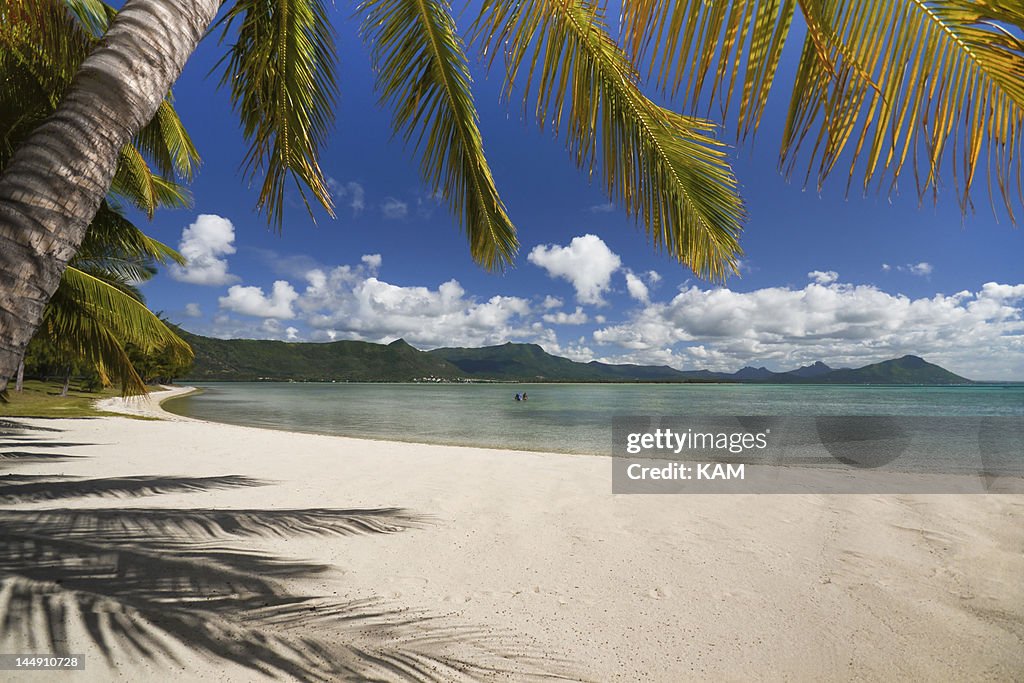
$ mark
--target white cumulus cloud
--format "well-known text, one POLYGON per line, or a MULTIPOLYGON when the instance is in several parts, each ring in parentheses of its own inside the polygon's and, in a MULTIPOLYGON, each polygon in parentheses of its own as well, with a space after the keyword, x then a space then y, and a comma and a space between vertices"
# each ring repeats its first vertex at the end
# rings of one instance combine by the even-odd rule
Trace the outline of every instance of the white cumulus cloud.
POLYGON ((184 308, 184 314, 189 317, 196 318, 202 317, 202 312, 199 303, 187 303, 184 308))
POLYGON ((541 304, 541 307, 546 310, 548 310, 561 307, 563 305, 563 301, 559 298, 547 294, 541 304))
POLYGON ((282 280, 274 281, 271 293, 268 297, 260 287, 235 285, 229 288, 227 296, 219 298, 219 305, 223 309, 246 315, 265 318, 284 319, 290 319, 296 317, 292 305, 300 297, 289 282, 282 280))
POLYGON ((605 303, 602 295, 609 289, 611 275, 621 267, 621 259, 597 235, 587 234, 573 238, 568 246, 548 245, 536 245, 527 256, 530 262, 546 270, 551 277, 564 279, 570 282, 576 291, 576 298, 580 303, 601 305, 605 303))
POLYGON ((646 304, 649 300, 649 291, 647 286, 640 277, 629 271, 625 274, 627 286, 627 291, 632 298, 646 304))
POLYGON ((361 257, 361 262, 366 265, 370 269, 374 271, 379 269, 382 263, 382 256, 379 254, 366 254, 361 257))
POLYGON ((837 272, 833 271, 820 271, 816 270, 808 273, 806 277, 821 285, 827 285, 837 281, 839 277, 837 272))
POLYGON ((183 230, 178 250, 187 262, 185 266, 172 265, 169 271, 172 279, 192 284, 218 286, 238 281, 237 277, 228 272, 228 261, 222 257, 236 253, 236 249, 233 243, 235 238, 234 227, 229 219, 211 214, 200 214, 193 223, 183 230))
POLYGON ((571 313, 567 313, 563 311, 559 311, 556 313, 543 314, 542 318, 544 321, 552 324, 573 325, 580 325, 588 323, 588 317, 581 307, 576 307, 575 312, 571 313))

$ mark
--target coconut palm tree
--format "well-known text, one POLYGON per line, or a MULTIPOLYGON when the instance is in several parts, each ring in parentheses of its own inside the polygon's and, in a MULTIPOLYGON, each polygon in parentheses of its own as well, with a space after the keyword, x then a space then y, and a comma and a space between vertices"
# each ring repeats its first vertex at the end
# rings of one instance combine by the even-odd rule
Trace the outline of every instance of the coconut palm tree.
MULTIPOLYGON (((154 276, 156 263, 183 262, 181 255, 145 235, 122 215, 113 198, 104 201, 89 227, 81 247, 61 277, 61 283, 47 305, 36 339, 60 356, 67 365, 82 363, 96 370, 103 384, 119 381, 126 395, 144 393, 145 386, 126 354, 125 344, 144 350, 168 349, 171 355, 183 360, 192 355, 189 347, 146 307, 136 285, 154 276)), ((77 66, 86 57, 101 32, 87 15, 73 13, 62 27, 68 39, 60 43, 44 41, 38 31, 42 24, 20 25, 17 37, 5 42, 11 49, 0 56, 0 71, 6 86, 0 90, 0 169, 7 164, 16 145, 54 109, 77 66), (56 44, 65 49, 59 52, 52 49, 56 44)), ((184 206, 189 196, 176 182, 176 176, 190 177, 192 164, 198 160, 195 149, 169 102, 165 102, 152 121, 135 140, 122 148, 110 194, 152 215, 158 206, 184 206), (151 157, 163 173, 154 173, 145 159, 151 157)))
MULTIPOLYGON (((1024 123, 1024 11, 1011 0, 634 0, 623 4, 618 41, 606 23, 606 7, 588 0, 483 0, 469 39, 489 60, 502 62, 507 95, 519 90, 534 98, 538 121, 559 129, 573 158, 587 172, 598 172, 606 193, 642 224, 656 244, 703 276, 718 278, 735 268, 743 210, 723 145, 713 137, 713 123, 659 106, 640 88, 646 75, 670 95, 682 89, 690 105, 714 101, 737 107, 741 136, 758 128, 788 38, 803 41, 779 158, 790 171, 800 149, 810 143, 808 169, 824 179, 840 163, 863 164, 863 183, 896 183, 909 163, 921 193, 936 190, 942 177, 954 175, 965 211, 978 167, 989 167, 989 185, 1011 215, 1021 193, 1020 138, 1024 123)), ((119 152, 155 114, 192 51, 215 20, 221 0, 128 0, 97 47, 82 62, 56 111, 21 145, 0 180, 0 385, 5 383, 115 174, 119 152)), ((443 196, 467 235, 472 256, 488 269, 508 264, 516 251, 515 232, 484 156, 463 40, 446 0, 367 0, 358 6, 383 102, 393 107, 393 123, 419 156, 425 182, 443 196)), ((329 211, 332 205, 316 159, 330 124, 335 92, 332 34, 322 0, 234 0, 223 17, 224 79, 251 146, 245 161, 249 173, 264 178, 257 204, 273 224, 280 225, 285 184, 292 178, 329 211)), ((0 20, 15 31, 42 5, 60 5, 56 0, 9 0, 0 20)), ((103 17, 96 0, 65 0, 73 10, 103 17)))

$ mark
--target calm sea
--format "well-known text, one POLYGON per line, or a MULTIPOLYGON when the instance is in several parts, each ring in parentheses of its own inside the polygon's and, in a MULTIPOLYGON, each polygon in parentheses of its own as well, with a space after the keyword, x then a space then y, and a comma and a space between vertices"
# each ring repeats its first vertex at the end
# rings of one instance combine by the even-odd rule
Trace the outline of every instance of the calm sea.
MULTIPOLYGON (((204 392, 169 401, 163 405, 170 412, 212 421, 285 430, 413 442, 606 455, 610 453, 613 417, 625 415, 676 416, 841 416, 845 415, 959 417, 1024 417, 1024 385, 990 385, 946 387, 796 386, 707 384, 439 384, 246 383, 198 383, 204 392), (514 394, 526 390, 529 400, 516 403, 514 394)), ((939 438, 929 453, 942 460, 955 461, 960 447, 943 449, 939 438)))

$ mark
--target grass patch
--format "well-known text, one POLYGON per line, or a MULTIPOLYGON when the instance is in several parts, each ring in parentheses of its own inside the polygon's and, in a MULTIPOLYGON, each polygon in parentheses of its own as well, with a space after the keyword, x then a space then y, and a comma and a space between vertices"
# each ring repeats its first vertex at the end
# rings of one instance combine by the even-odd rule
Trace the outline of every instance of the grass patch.
POLYGON ((45 382, 37 380, 25 380, 22 392, 14 392, 13 381, 8 387, 7 402, 0 402, 0 416, 7 417, 77 418, 81 417, 125 416, 119 413, 99 410, 93 406, 97 400, 120 396, 120 391, 114 387, 97 391, 86 391, 72 381, 67 397, 60 396, 63 382, 45 382))

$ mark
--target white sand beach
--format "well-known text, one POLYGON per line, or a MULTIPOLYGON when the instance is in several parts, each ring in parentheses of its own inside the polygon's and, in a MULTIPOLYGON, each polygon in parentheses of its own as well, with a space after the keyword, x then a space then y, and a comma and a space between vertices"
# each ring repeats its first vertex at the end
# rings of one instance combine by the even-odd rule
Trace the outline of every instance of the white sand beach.
POLYGON ((159 421, 113 417, 75 420, 12 419, 34 429, 6 435, 3 450, 24 454, 0 460, 7 483, 0 513, 10 544, 0 560, 6 578, 0 599, 6 617, 0 652, 47 653, 54 642, 66 653, 85 653, 85 671, 3 673, 3 680, 168 680, 353 679, 524 680, 545 674, 590 681, 777 680, 1021 680, 1024 659, 1024 495, 612 495, 608 458, 384 442, 227 426, 173 416, 158 410, 158 396, 126 410, 162 417, 159 421), (14 485, 50 483, 31 496, 14 485), (315 533, 320 524, 336 533, 315 533))

